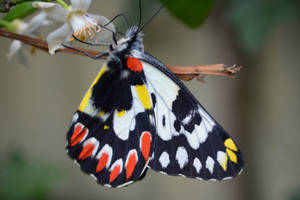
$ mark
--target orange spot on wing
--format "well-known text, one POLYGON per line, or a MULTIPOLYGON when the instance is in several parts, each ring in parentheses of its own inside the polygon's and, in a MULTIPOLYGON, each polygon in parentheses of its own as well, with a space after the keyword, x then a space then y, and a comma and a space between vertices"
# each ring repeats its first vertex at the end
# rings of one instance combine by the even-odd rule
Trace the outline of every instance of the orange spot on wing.
POLYGON ((150 152, 151 140, 151 134, 148 132, 144 132, 141 137, 141 150, 143 155, 146 162, 148 161, 150 152))
POLYGON ((113 169, 110 174, 110 177, 109 181, 110 183, 114 181, 117 177, 119 174, 121 170, 121 169, 120 165, 116 165, 113 169))
POLYGON ((107 163, 109 159, 109 154, 105 153, 103 153, 100 158, 98 162, 98 164, 96 170, 97 173, 103 170, 107 163))
POLYGON ((83 160, 92 155, 94 147, 94 144, 92 143, 88 143, 90 144, 85 145, 82 150, 78 158, 79 160, 83 160))
POLYGON ((126 61, 127 67, 132 70, 135 71, 139 72, 143 71, 143 67, 142 64, 139 59, 132 57, 128 57, 126 61))
POLYGON ((136 155, 137 154, 133 153, 129 156, 128 161, 126 167, 126 179, 129 179, 132 175, 134 171, 137 161, 136 155))
POLYGON ((71 137, 70 145, 73 147, 74 146, 80 142, 81 142, 83 138, 87 135, 87 131, 88 132, 86 128, 82 127, 84 126, 80 124, 76 124, 78 125, 75 125, 73 133, 71 137))

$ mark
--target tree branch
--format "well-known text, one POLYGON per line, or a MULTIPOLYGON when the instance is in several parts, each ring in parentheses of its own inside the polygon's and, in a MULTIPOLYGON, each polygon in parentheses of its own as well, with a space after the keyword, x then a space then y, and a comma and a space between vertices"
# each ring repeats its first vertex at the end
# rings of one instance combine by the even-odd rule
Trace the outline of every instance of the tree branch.
MULTIPOLYGON (((223 64, 214 64, 212 65, 206 65, 184 66, 180 66, 166 65, 177 77, 183 80, 191 80, 195 78, 203 83, 204 81, 203 79, 205 75, 212 75, 223 76, 231 78, 234 78, 237 73, 242 69, 242 67, 235 65, 228 67, 223 64)), ((19 40, 26 44, 33 46, 46 52, 48 52, 48 46, 45 40, 35 38, 24 35, 9 32, 3 29, 0 29, 0 36, 13 39, 19 40)), ((57 52, 63 52, 70 53, 78 55, 85 55, 75 50, 64 48, 62 49, 58 49, 57 52)), ((79 48, 79 50, 87 53, 93 56, 101 54, 101 52, 79 48)))

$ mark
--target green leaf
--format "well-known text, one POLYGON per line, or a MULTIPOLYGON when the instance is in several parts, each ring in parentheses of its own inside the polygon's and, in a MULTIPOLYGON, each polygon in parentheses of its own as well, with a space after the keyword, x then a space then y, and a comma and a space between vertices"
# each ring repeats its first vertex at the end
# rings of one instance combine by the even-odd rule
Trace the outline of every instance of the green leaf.
POLYGON ((16 5, 21 3, 26 2, 33 1, 31 0, 0 0, 0 12, 9 12, 11 8, 12 7, 16 5))
POLYGON ((23 2, 25 3, 18 4, 10 10, 11 11, 2 18, 2 19, 7 21, 11 21, 18 18, 22 19, 23 18, 31 14, 37 10, 37 9, 32 7, 32 2, 34 1, 29 1, 27 2, 23 2))
MULTIPOLYGON (((185 24, 191 28, 196 28, 201 25, 208 15, 214 2, 214 0, 169 0, 168 4, 167 5, 167 9, 175 16, 179 19, 185 24)), ((164 0, 160 0, 158 1, 165 2, 165 0, 164 0)))

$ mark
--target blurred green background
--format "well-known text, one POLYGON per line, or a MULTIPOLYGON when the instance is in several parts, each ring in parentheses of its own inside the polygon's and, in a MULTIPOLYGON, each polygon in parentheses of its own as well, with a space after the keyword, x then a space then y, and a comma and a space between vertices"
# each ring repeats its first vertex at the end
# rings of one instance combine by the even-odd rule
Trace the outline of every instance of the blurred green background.
MULTIPOLYGON (((299 88, 300 60, 300 6, 298 0, 232 0, 228 1, 215 1, 207 18, 200 27, 193 29, 188 27, 195 27, 194 21, 188 26, 165 9, 144 29, 144 41, 146 50, 165 63, 176 65, 187 65, 224 63, 230 65, 236 63, 245 66, 235 80, 219 77, 206 77, 207 83, 203 84, 197 81, 185 82, 191 91, 223 127, 231 133, 243 151, 245 162, 245 168, 242 174, 235 179, 221 182, 207 182, 163 175, 150 170, 143 181, 121 189, 109 189, 97 185, 93 179, 81 173, 79 168, 65 154, 65 134, 70 124, 71 118, 86 90, 101 66, 102 61, 66 54, 51 56, 39 50, 34 56, 29 55, 30 47, 22 48, 30 68, 25 68, 23 63, 17 61, 7 62, 6 56, 11 40, 0 37, 0 64, 0 129, 0 200, 47 199, 124 199, 166 199, 179 200, 183 199, 224 200, 300 200, 300 92, 299 88)), ((138 20, 137 0, 98 0, 93 2, 90 12, 100 14, 111 18, 119 13, 125 13, 133 24, 138 20)), ((143 4, 143 13, 144 21, 161 6, 157 1, 145 0, 143 4)), ((119 22, 118 26, 124 29, 124 22, 119 22)), ((46 28, 45 33, 54 29, 46 28)))

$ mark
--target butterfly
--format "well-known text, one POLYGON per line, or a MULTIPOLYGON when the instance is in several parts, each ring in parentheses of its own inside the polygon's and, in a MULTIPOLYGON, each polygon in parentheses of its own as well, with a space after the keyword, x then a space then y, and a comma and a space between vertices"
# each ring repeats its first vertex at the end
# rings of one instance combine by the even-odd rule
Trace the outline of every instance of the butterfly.
POLYGON ((243 166, 242 154, 234 140, 230 136, 210 115, 180 80, 160 61, 146 52, 143 45, 143 36, 139 27, 134 25, 126 32, 125 36, 110 47, 105 63, 89 88, 73 117, 72 123, 67 134, 67 147, 68 155, 80 166, 81 170, 95 178, 99 184, 110 187, 122 187, 141 179, 144 177, 148 168, 169 175, 177 175, 204 180, 222 180, 229 179, 241 173, 243 166))

